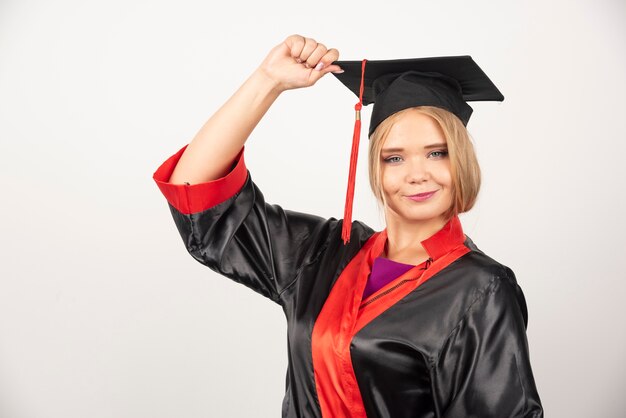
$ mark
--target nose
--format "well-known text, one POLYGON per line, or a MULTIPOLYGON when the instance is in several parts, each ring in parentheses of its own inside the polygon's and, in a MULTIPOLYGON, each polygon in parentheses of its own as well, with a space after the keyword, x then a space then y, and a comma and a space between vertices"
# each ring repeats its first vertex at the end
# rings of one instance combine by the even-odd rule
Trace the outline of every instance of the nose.
POLYGON ((426 181, 430 176, 427 164, 419 159, 415 159, 406 165, 407 169, 406 177, 406 181, 412 184, 420 183, 426 181))

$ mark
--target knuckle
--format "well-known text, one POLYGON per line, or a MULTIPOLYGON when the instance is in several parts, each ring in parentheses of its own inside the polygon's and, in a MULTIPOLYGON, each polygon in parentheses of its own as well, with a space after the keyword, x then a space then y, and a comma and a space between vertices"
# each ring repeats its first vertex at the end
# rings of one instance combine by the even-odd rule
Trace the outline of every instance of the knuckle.
POLYGON ((337 61, 338 55, 338 54, 330 52, 330 49, 323 57, 320 61, 324 62, 324 65, 325 67, 332 64, 333 62, 337 61))
POLYGON ((304 42, 304 37, 298 34, 294 34, 287 37, 285 41, 289 48, 293 57, 299 56, 303 48, 304 42))
POLYGON ((311 54, 308 61, 312 66, 316 66, 319 62, 324 62, 325 66, 326 64, 326 60, 324 60, 324 59, 326 52, 326 47, 322 44, 318 43, 316 48, 315 49, 311 54))

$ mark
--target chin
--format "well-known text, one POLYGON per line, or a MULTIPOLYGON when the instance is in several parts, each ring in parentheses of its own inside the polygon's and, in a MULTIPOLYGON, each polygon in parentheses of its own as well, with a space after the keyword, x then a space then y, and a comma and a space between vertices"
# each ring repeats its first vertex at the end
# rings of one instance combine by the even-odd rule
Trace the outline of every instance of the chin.
POLYGON ((386 211, 388 215, 393 217, 401 222, 410 224, 423 223, 444 223, 444 215, 449 209, 452 203, 452 198, 447 195, 438 197, 440 198, 429 202, 417 203, 409 200, 403 196, 401 197, 395 196, 387 201, 386 211))

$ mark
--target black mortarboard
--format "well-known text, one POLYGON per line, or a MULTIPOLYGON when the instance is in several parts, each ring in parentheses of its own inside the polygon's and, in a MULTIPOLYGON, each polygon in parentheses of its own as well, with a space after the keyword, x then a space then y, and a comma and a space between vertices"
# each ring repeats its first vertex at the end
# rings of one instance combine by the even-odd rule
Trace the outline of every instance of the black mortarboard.
MULTIPOLYGON (((466 126, 473 109, 465 102, 470 101, 504 101, 504 96, 470 56, 449 56, 408 59, 382 60, 367 60, 365 66, 362 105, 374 103, 368 136, 370 136, 378 125, 389 116, 406 108, 425 105, 443 108, 454 113, 466 126)), ((345 71, 340 74, 332 73, 359 98, 362 71, 362 61, 337 61, 332 64, 338 65, 345 71)))
POLYGON ((338 61, 332 62, 344 69, 343 73, 332 73, 360 99, 354 107, 357 112, 353 140, 344 222, 343 238, 345 242, 349 242, 355 174, 361 123, 360 112, 362 105, 374 104, 371 116, 368 137, 372 135, 377 126, 389 116, 404 109, 417 106, 433 106, 445 109, 456 115, 466 127, 473 110, 466 101, 504 101, 503 95, 470 56, 449 56, 422 58, 386 60, 338 61))

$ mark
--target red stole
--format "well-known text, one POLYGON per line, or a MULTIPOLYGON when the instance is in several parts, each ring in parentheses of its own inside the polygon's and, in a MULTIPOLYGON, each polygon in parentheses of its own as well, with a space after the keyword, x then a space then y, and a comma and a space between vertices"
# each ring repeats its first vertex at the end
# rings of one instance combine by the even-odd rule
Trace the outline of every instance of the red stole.
POLYGON ((373 235, 350 262, 338 278, 331 291, 314 325, 312 336, 312 353, 316 387, 323 417, 342 418, 367 418, 350 357, 350 343, 355 334, 375 318, 451 263, 471 250, 464 245, 465 237, 459 220, 456 215, 439 231, 427 239, 421 242, 433 261, 426 270, 420 270, 420 266, 416 266, 383 287, 363 301, 363 294, 374 259, 382 254, 387 238, 386 229, 373 235))

